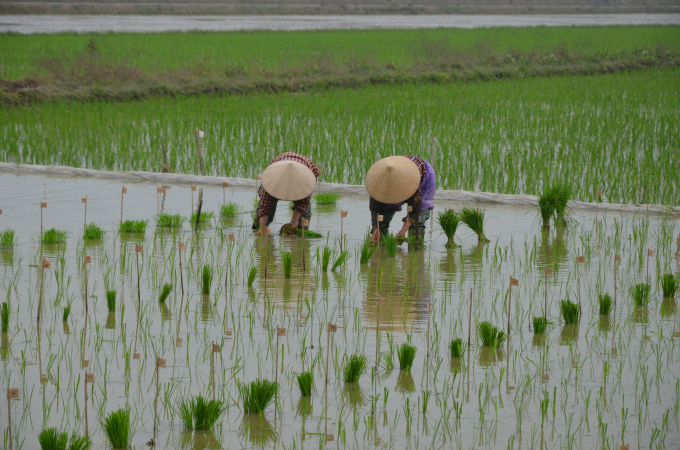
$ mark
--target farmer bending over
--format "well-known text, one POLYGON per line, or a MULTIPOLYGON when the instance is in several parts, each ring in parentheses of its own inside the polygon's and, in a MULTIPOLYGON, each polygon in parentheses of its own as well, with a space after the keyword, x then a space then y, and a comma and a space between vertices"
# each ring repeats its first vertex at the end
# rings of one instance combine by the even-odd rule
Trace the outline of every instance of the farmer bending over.
POLYGON ((404 155, 384 158, 372 165, 367 174, 365 184, 370 197, 369 204, 371 215, 371 241, 376 241, 378 237, 378 214, 383 216, 379 224, 380 233, 383 235, 387 233, 392 219, 396 212, 402 210, 402 206, 405 202, 412 209, 403 220, 404 224, 396 236, 405 237, 406 233, 417 219, 419 230, 419 236, 425 236, 425 223, 430 217, 431 211, 434 207, 433 200, 436 189, 436 177, 432 166, 425 160, 414 156, 404 155))
MULTIPOLYGON (((258 237, 273 221, 279 199, 285 201, 293 201, 293 215, 291 221, 291 225, 296 228, 302 228, 301 218, 311 220, 311 195, 315 189, 317 178, 320 172, 318 168, 308 157, 295 153, 287 152, 281 154, 272 160, 271 164, 266 168, 262 175, 262 184, 258 192, 259 196, 257 212, 259 223, 258 237)), ((255 230, 256 224, 252 224, 255 230)))

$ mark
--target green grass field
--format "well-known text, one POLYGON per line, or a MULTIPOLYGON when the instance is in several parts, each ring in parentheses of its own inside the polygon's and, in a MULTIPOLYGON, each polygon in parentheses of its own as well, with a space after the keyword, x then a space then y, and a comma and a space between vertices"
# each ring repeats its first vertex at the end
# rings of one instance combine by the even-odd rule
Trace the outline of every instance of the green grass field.
POLYGON ((151 99, 128 103, 58 102, 4 109, 0 114, 0 154, 3 161, 39 164, 55 164, 98 169, 161 171, 160 138, 168 143, 170 164, 177 172, 198 173, 193 128, 205 130, 204 153, 207 174, 254 178, 279 152, 292 150, 307 154, 326 171, 323 181, 360 184, 371 163, 384 156, 407 153, 430 158, 432 137, 436 140, 435 168, 439 177, 439 188, 515 193, 540 193, 545 183, 561 179, 573 186, 578 199, 593 201, 596 189, 603 189, 605 202, 639 202, 643 187, 647 185, 646 203, 678 204, 678 149, 680 145, 680 69, 656 69, 600 76, 571 76, 486 82, 364 87, 360 89, 335 89, 305 94, 258 95, 235 97, 210 96, 151 99))

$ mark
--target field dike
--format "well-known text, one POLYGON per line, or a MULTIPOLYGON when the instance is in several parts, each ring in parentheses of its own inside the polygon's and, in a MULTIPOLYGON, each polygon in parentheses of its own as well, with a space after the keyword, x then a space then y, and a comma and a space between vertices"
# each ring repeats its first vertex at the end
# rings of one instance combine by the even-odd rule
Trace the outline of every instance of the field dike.
MULTIPOLYGON (((63 166, 54 166, 0 163, 0 173, 7 173, 21 175, 41 175, 53 177, 102 179, 133 182, 148 182, 166 185, 197 185, 222 187, 225 180, 232 186, 255 188, 256 180, 229 177, 197 176, 199 175, 159 173, 139 171, 103 171, 63 166)), ((458 190, 436 190, 435 200, 484 203, 521 206, 538 206, 538 196, 525 194, 507 194, 458 190)), ((667 206, 663 205, 598 203, 585 202, 572 200, 568 203, 569 208, 587 211, 595 210, 660 215, 668 214, 673 215, 680 215, 680 207, 667 206)), ((330 192, 353 195, 366 195, 365 187, 361 185, 354 185, 318 182, 317 192, 330 192)))

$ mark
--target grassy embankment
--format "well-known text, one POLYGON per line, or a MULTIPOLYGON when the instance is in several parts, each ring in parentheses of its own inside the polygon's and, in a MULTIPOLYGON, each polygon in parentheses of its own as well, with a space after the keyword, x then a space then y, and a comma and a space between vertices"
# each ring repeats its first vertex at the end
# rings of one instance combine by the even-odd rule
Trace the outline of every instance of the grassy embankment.
POLYGON ((505 28, 471 29, 326 31, 274 32, 264 31, 221 33, 100 34, 4 35, 0 41, 0 103, 14 104, 55 99, 98 100, 135 100, 147 97, 210 94, 247 94, 261 92, 299 92, 337 87, 350 88, 379 84, 402 85, 536 77, 566 74, 590 75, 648 68, 677 67, 680 63, 680 34, 677 27, 622 27, 505 28))

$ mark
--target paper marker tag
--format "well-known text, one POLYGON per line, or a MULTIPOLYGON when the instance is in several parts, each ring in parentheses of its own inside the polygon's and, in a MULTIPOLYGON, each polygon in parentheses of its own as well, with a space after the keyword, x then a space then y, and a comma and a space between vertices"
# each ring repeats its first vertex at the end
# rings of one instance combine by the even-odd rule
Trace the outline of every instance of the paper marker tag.
POLYGON ((519 281, 516 279, 512 277, 510 277, 510 285, 513 286, 519 286, 519 281))
POLYGON ((51 266, 51 262, 45 259, 43 261, 42 267, 46 269, 49 269, 51 266))
POLYGON ((598 197, 602 196, 603 195, 603 191, 601 190, 597 190, 597 193, 596 193, 598 197))
POLYGON ((585 260, 585 256, 577 256, 576 258, 576 262, 579 263, 585 263, 586 259, 585 260))
POLYGON ((548 275, 553 275, 553 269, 551 268, 545 268, 545 274, 548 275))
POLYGON ((333 442, 334 440, 334 435, 332 434, 326 434, 325 439, 326 442, 333 442))
POLYGON ((325 173, 325 171, 323 169, 319 169, 319 175, 324 175, 325 173))
POLYGON ((227 330, 225 333, 226 336, 231 336, 233 335, 233 331, 231 330, 227 330))
POLYGON ((413 211, 413 207, 412 206, 408 206, 407 208, 407 212, 411 212, 413 211))
POLYGON ((199 130, 198 131, 198 136, 199 138, 203 138, 204 136, 204 132, 199 130))
POLYGON ((161 187, 159 188, 157 188, 157 192, 158 194, 165 193, 165 188, 161 187))
POLYGON ((226 182, 223 182, 223 188, 228 188, 229 186, 228 182, 224 181, 226 182))
POLYGON ((328 332, 333 332, 333 333, 337 332, 337 325, 331 324, 329 323, 327 328, 328 332))
POLYGON ((82 359, 81 364, 82 368, 88 368, 89 366, 89 360, 82 359))
POLYGON ((648 252, 648 256, 653 257, 655 253, 655 250, 649 249, 648 252))
POLYGON ((2 209, 0 209, 0 215, 2 215, 2 209))
MULTIPOLYGON (((341 211, 341 217, 343 218, 348 216, 348 211, 343 211, 345 210, 341 211)), ((680 237, 679 238, 680 240, 680 237)))
POLYGON ((82 198, 81 201, 82 203, 86 204, 87 202, 87 198, 82 198))
POLYGON ((379 222, 383 221, 383 215, 377 215, 377 221, 379 222))
POLYGON ((212 344, 212 352, 215 353, 220 353, 221 349, 220 345, 218 344, 212 344))
POLYGON ((41 208, 45 208, 47 207, 47 203, 45 202, 41 202, 41 208))
POLYGON ((191 190, 192 192, 196 191, 196 187, 195 185, 191 185, 191 190))
POLYGON ((181 250, 185 250, 185 243, 183 242, 178 242, 178 249, 181 250))
POLYGON ((450 214, 455 214, 455 210, 452 208, 453 209, 449 209, 450 214))
POLYGON ((127 189, 126 187, 122 187, 122 193, 125 194, 127 193, 127 189))
POLYGON ((261 176, 259 175, 258 175, 255 177, 256 181, 260 181, 261 180, 261 176))
POLYGON ((277 336, 286 336, 286 328, 282 327, 278 327, 280 328, 277 328, 277 336))
POLYGON ((93 382, 95 381, 93 373, 86 373, 85 380, 87 382, 93 382))
POLYGON ((140 354, 135 352, 133 355, 133 359, 137 360, 140 359, 140 354))
POLYGON ((17 388, 12 388, 7 390, 7 400, 16 399, 19 397, 19 389, 17 388))
POLYGON ((135 251, 139 253, 142 252, 143 252, 143 246, 140 244, 139 244, 135 246, 135 251))
POLYGON ((267 228, 266 229, 266 233, 267 235, 271 235, 271 229, 267 228))
POLYGON ((44 375, 41 375, 40 380, 42 384, 47 383, 49 380, 48 376, 44 375))
POLYGON ((616 262, 620 262, 621 260, 621 255, 617 254, 616 254, 614 258, 615 263, 616 262))
POLYGON ((309 224, 309 220, 305 219, 302 220, 302 225, 304 226, 308 226, 309 224))
POLYGON ((91 256, 87 255, 85 255, 84 259, 84 263, 91 263, 91 256))
POLYGON ((233 234, 229 234, 228 237, 228 241, 231 242, 235 242, 235 235, 233 234))
POLYGON ((177 347, 181 347, 182 346, 183 338, 177 338, 176 343, 177 347))
POLYGON ((166 359, 162 358, 158 358, 157 361, 157 366, 160 368, 166 368, 166 359))

